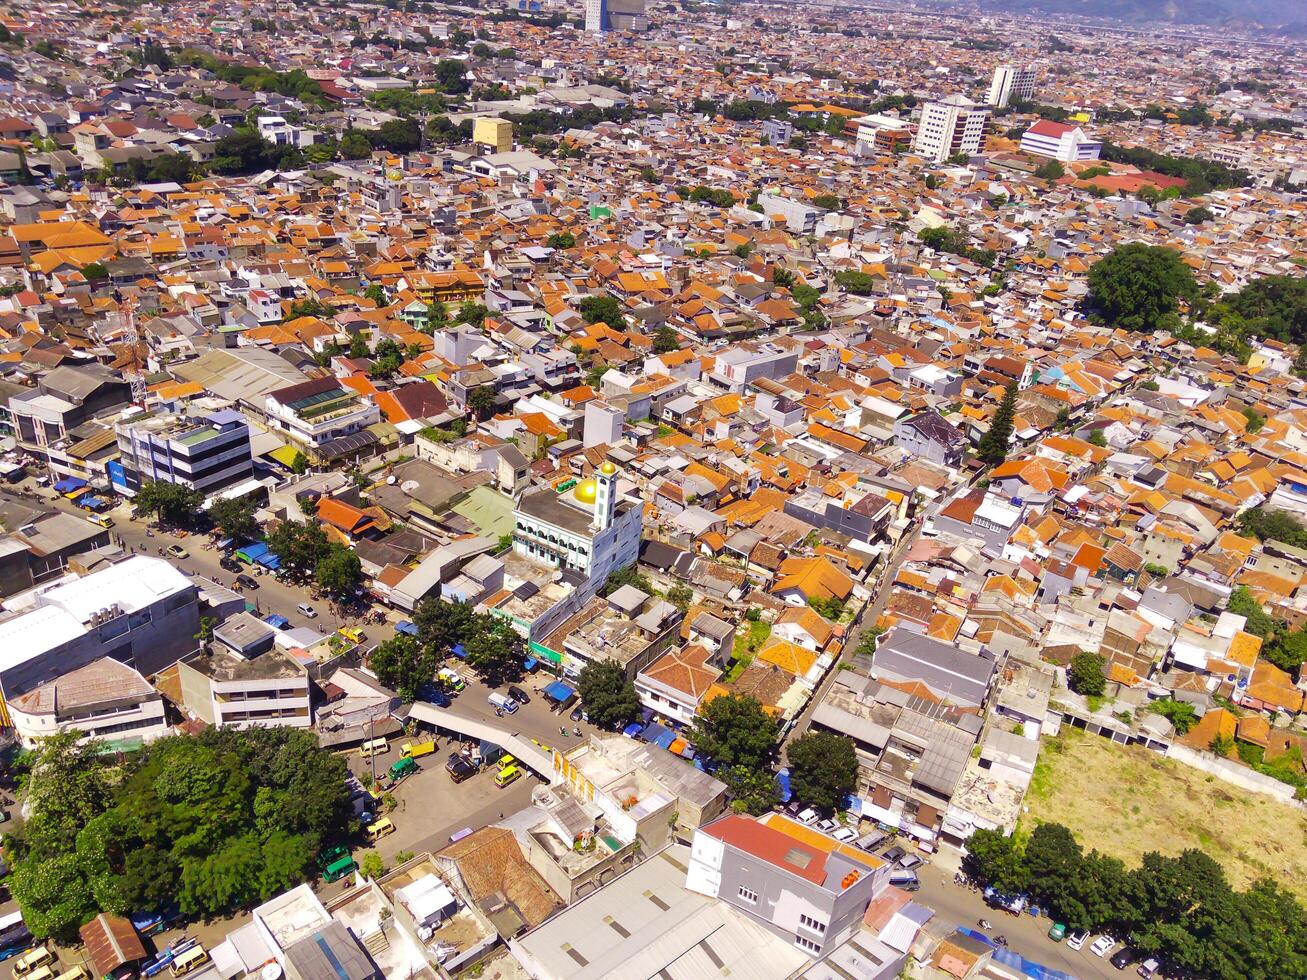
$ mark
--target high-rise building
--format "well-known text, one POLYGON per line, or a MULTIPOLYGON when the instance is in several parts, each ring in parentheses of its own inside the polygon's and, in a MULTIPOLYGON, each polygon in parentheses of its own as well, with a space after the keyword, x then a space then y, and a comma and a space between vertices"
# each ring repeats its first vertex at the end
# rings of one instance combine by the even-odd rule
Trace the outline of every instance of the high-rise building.
POLYGON ((988 108, 978 106, 964 96, 955 94, 937 102, 927 103, 923 108, 914 145, 914 151, 936 162, 942 162, 961 152, 969 156, 983 152, 990 113, 988 108))
POLYGON ((611 31, 632 31, 641 32, 648 29, 649 23, 646 11, 646 0, 586 0, 586 15, 585 30, 594 33, 601 33, 611 31))
POLYGON ((1063 162, 1079 162, 1099 159, 1102 144, 1093 140, 1078 126, 1042 119, 1028 128, 1022 137, 1020 147, 1022 152, 1054 159, 1063 162))
POLYGON ((165 414, 138 416, 115 426, 120 459, 109 467, 111 483, 117 492, 132 497, 144 482, 161 481, 180 484, 207 494, 223 489, 248 478, 254 473, 249 428, 240 412, 223 410, 200 416, 165 414))
POLYGON ((489 148, 492 152, 503 153, 511 151, 512 147, 512 123, 508 120, 497 117, 479 117, 474 121, 473 140, 475 144, 489 148))
POLYGON ((585 30, 592 33, 602 33, 612 29, 609 21, 607 0, 586 0, 586 9, 585 30))
POLYGON ((1000 65, 995 69, 987 102, 991 106, 998 108, 1006 107, 1012 99, 1027 100, 1033 98, 1036 78, 1034 68, 1018 67, 1011 65, 1000 65))

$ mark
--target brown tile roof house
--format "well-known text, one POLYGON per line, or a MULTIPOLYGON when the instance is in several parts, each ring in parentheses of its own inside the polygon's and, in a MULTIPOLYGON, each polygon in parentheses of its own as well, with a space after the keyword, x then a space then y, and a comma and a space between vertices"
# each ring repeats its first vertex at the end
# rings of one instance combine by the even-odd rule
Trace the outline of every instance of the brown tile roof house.
POLYGON ((125 965, 139 962, 145 959, 147 954, 133 925, 125 918, 101 913, 93 920, 80 928, 79 933, 95 968, 95 972, 101 976, 110 975, 125 965))
POLYGON ((696 702, 701 700, 721 674, 720 669, 708 663, 710 652, 698 643, 679 649, 670 650, 642 672, 643 677, 685 694, 687 698, 696 702))
POLYGON ((501 827, 487 826, 437 852, 434 856, 441 864, 452 863, 473 901, 500 927, 502 917, 491 912, 497 904, 507 901, 517 911, 522 923, 521 928, 510 931, 510 936, 541 923, 563 904, 562 900, 552 891, 544 880, 527 862, 512 832, 501 827))

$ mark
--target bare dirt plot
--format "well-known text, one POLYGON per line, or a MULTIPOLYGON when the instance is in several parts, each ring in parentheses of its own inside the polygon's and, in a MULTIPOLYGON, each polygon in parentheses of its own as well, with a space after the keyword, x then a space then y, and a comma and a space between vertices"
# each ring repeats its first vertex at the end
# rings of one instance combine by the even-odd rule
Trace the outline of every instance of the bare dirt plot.
POLYGON ((1307 812, 1264 796, 1248 793, 1218 779, 1137 746, 1125 747, 1076 729, 1064 728, 1061 737, 1043 740, 1039 760, 1026 800, 1020 829, 1027 832, 1040 822, 1059 822, 1068 827, 1085 848, 1118 857, 1131 867, 1149 850, 1172 855, 1190 848, 1202 848, 1223 866, 1234 887, 1243 887, 1258 877, 1270 876, 1302 898, 1307 898, 1307 812))

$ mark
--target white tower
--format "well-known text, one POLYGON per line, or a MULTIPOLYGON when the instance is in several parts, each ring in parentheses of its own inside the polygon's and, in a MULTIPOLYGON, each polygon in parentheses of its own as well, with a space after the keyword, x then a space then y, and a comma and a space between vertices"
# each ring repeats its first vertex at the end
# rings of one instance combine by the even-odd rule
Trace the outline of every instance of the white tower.
POLYGON ((596 493, 594 508, 593 527, 599 530, 604 530, 612 524, 615 512, 617 468, 612 462, 604 461, 595 473, 596 493))

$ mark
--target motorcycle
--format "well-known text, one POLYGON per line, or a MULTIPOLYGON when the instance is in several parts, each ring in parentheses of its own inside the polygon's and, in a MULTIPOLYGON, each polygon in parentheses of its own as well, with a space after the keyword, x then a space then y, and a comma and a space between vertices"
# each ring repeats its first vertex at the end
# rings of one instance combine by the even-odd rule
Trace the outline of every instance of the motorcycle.
POLYGON ((559 731, 561 737, 567 737, 569 734, 565 727, 560 726, 559 731))
POLYGON ((994 938, 994 943, 998 946, 1003 947, 1007 947, 1007 939, 1001 935, 994 938))
POLYGON ((989 921, 982 918, 978 920, 977 925, 982 929, 988 930, 992 927, 989 921))
POLYGON ((575 736, 580 737, 582 733, 578 726, 574 726, 573 733, 575 736))

